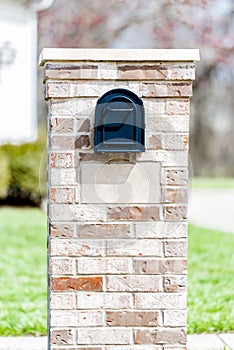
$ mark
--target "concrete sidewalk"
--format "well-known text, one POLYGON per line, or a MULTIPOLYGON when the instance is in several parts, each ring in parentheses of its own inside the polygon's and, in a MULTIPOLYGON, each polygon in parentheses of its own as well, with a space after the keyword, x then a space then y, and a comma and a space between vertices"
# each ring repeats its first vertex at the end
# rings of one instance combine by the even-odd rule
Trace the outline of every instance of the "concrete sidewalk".
MULTIPOLYGON (((230 333, 228 334, 210 334, 192 335, 188 335, 188 350, 234 350, 234 333, 230 333)), ((0 350, 47 350, 47 337, 0 337, 0 350)))

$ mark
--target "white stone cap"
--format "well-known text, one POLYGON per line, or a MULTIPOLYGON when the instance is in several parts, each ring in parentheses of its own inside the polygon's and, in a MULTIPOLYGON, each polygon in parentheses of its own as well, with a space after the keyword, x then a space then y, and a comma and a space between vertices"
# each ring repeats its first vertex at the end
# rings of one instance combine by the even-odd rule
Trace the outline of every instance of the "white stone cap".
POLYGON ((41 53, 39 59, 39 63, 42 67, 47 61, 92 61, 130 61, 134 62, 141 61, 171 61, 175 62, 190 61, 200 61, 199 49, 86 49, 64 48, 44 48, 41 53))

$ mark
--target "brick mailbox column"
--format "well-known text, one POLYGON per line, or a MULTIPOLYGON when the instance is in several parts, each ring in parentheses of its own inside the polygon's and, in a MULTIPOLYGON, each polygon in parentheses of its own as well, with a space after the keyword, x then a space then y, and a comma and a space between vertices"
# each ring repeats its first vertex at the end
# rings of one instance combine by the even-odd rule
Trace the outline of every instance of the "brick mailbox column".
POLYGON ((194 62, 200 58, 197 50, 137 50, 73 49, 44 49, 41 56, 41 64, 44 68, 45 95, 49 105, 48 138, 48 189, 49 247, 49 349, 54 350, 181 350, 186 348, 187 220, 188 186, 189 101, 192 94, 192 81, 194 77, 194 62), (143 101, 145 112, 145 152, 94 153, 94 135, 95 109, 97 100, 107 92, 116 88, 130 90, 143 101))

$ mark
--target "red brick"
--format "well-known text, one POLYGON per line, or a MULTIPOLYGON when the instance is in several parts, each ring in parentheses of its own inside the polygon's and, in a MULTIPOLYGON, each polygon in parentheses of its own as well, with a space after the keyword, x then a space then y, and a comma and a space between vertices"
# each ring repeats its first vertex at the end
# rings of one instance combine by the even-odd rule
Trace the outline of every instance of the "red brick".
POLYGON ((135 343, 138 344, 165 344, 169 343, 173 344, 178 343, 186 343, 186 336, 185 331, 180 329, 178 330, 173 330, 167 329, 163 330, 151 329, 140 329, 135 331, 135 343))
POLYGON ((158 220, 160 217, 159 207, 155 207, 151 206, 147 207, 139 206, 130 206, 128 207, 110 207, 107 209, 108 217, 109 220, 148 220, 158 220))
POLYGON ((51 279, 51 290, 56 291, 63 291, 74 290, 81 291, 79 290, 89 291, 87 290, 94 291, 102 291, 102 278, 100 277, 63 277, 55 278, 55 277, 51 279))
POLYGON ((73 153, 68 152, 64 153, 59 153, 51 152, 50 157, 50 165, 51 167, 62 168, 70 168, 74 166, 74 157, 73 153))

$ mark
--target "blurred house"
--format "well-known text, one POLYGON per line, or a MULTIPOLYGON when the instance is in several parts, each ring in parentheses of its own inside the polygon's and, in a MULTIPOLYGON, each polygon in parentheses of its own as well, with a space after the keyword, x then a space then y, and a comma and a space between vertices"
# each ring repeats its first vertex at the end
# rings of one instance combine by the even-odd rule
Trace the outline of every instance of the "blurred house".
POLYGON ((13 143, 18 144, 35 140, 37 136, 37 12, 45 9, 53 3, 53 0, 1 0, 0 5, 0 102, 1 127, 0 130, 0 144, 9 143, 13 143))

